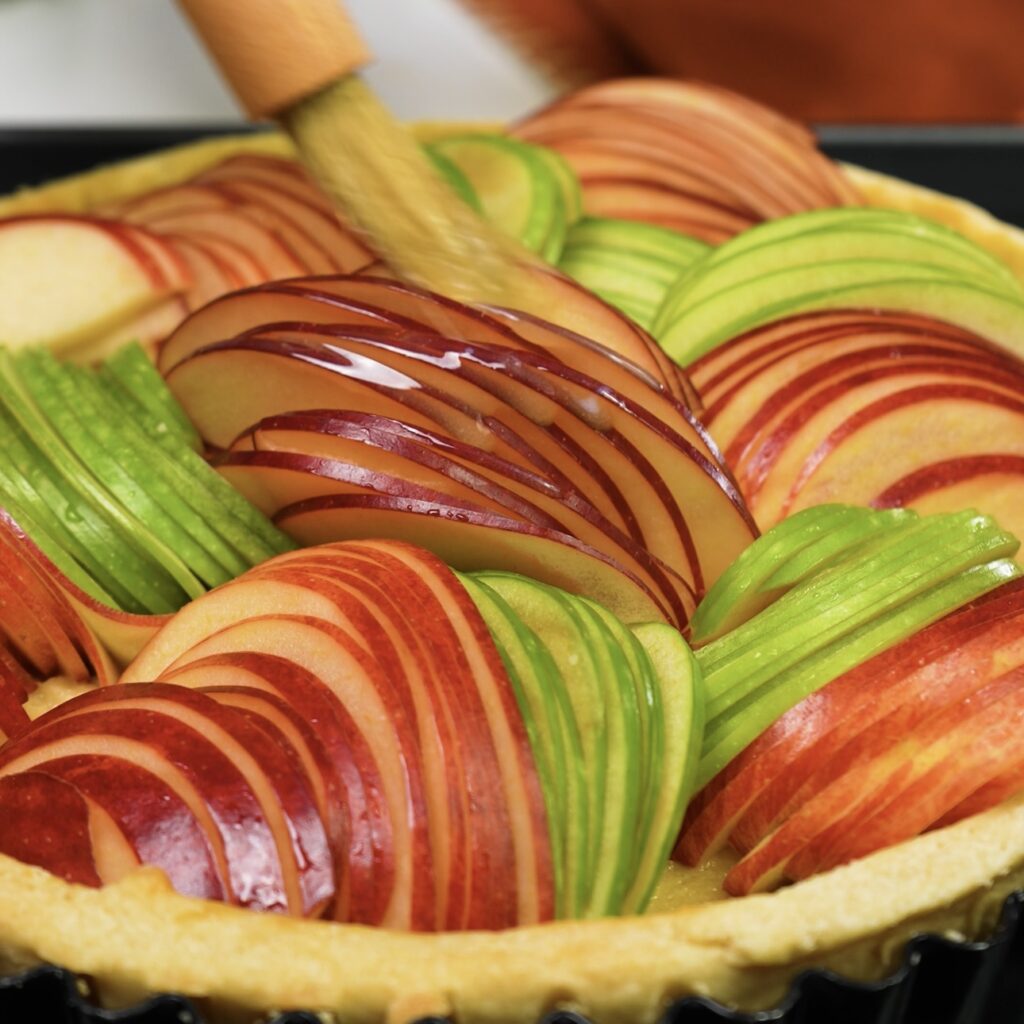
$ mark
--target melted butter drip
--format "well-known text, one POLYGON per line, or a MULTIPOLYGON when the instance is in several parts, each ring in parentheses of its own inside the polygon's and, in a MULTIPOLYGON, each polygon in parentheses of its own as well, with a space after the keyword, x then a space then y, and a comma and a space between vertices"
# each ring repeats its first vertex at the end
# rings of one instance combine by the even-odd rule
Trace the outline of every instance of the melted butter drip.
POLYGON ((517 308, 530 308, 530 274, 522 268, 536 261, 533 255, 479 217, 440 178, 418 144, 357 77, 352 76, 301 102, 287 117, 285 126, 294 138, 306 166, 350 222, 365 235, 369 245, 406 280, 462 301, 499 303, 517 308))

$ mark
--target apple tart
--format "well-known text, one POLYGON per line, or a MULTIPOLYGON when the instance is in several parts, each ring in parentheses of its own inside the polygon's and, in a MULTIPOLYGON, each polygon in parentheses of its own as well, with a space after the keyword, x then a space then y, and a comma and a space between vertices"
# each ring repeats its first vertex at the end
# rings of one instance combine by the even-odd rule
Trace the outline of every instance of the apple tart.
POLYGON ((0 472, 0 968, 7 976, 47 962, 88 978, 102 1004, 123 1007, 157 992, 185 994, 212 1020, 253 1020, 294 1008, 348 1020, 533 1021, 562 1008, 602 1021, 652 1021, 691 994, 746 1011, 774 1007, 808 967, 868 982, 893 972, 913 936, 989 937, 1009 896, 1024 887, 1023 586, 1017 562, 1024 440, 1022 235, 964 202, 823 158, 807 131, 755 103, 709 87, 642 79, 589 87, 503 132, 435 125, 422 135, 435 164, 464 198, 541 256, 531 311, 466 306, 398 282, 318 194, 276 134, 200 143, 14 195, 0 204, 1 421, 7 437, 0 472), (72 269, 64 304, 36 303, 34 283, 58 250, 72 269))

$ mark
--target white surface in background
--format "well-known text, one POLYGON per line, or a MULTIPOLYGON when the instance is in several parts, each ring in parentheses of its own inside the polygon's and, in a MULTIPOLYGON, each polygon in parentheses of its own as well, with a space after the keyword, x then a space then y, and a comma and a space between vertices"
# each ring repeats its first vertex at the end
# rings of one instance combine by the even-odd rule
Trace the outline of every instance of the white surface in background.
MULTIPOLYGON (((222 122, 240 118, 238 109, 171 0, 0 0, 0 124, 163 123, 222 122)), ((509 118, 542 103, 551 90, 452 0, 348 0, 347 6, 377 57, 366 78, 396 113, 407 118, 509 118)))

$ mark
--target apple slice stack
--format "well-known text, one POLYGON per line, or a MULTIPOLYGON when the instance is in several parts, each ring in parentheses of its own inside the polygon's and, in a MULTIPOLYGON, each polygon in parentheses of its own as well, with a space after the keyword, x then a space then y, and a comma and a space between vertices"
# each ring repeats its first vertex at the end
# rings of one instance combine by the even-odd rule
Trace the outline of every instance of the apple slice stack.
POLYGON ((684 367, 737 335, 787 316, 815 310, 869 308, 908 312, 947 321, 1019 352, 1024 321, 1024 289, 1006 264, 963 236, 931 220, 892 210, 854 208, 811 211, 759 225, 713 250, 692 265, 670 288, 651 330, 670 355, 684 367))
POLYGON ((370 262, 374 257, 339 220, 332 205, 295 160, 247 153, 228 158, 183 184, 147 193, 103 210, 105 214, 158 235, 177 252, 193 281, 183 298, 189 311, 224 293, 269 280, 315 274, 350 272, 370 262))
POLYGON ((563 156, 578 176, 587 215, 638 220, 670 228, 715 245, 762 221, 806 210, 859 203, 859 196, 838 167, 820 153, 809 130, 744 97, 703 83, 637 78, 600 83, 575 92, 519 123, 513 130, 514 137, 547 146, 563 156))
POLYGON ((506 568, 594 597, 628 621, 659 619, 683 625, 703 591, 754 536, 752 525, 716 450, 691 412, 627 363, 543 322, 506 313, 504 321, 392 282, 357 276, 267 287, 223 298, 196 314, 164 345, 160 362, 169 386, 209 444, 226 451, 216 464, 228 480, 301 544, 387 534, 429 547, 459 569, 506 568), (557 359, 528 339, 544 336, 557 359))
POLYGON ((789 514, 824 501, 841 501, 878 507, 909 506, 931 512, 975 506, 995 516, 1003 526, 1020 535, 1024 530, 1020 499, 1024 496, 1024 364, 1015 356, 958 327, 920 316, 842 310, 788 317, 746 333, 707 354, 692 369, 708 405, 702 418, 719 444, 759 525, 766 529, 789 514))
POLYGON ((159 632, 117 683, 60 704, 0 747, 0 850, 85 885, 108 884, 143 863, 160 866, 180 892, 260 909, 416 930, 508 927, 563 916, 593 916, 643 910, 668 855, 693 783, 703 714, 697 666, 680 634, 660 623, 629 629, 599 605, 509 574, 460 578, 429 553, 402 543, 380 541, 332 545, 281 556, 193 602, 159 632))
POLYGON ((692 865, 729 840, 744 856, 726 879, 729 892, 743 894, 821 871, 1000 801, 1023 785, 1020 750, 1011 741, 1024 715, 1024 688, 1018 663, 1024 651, 1020 571, 1010 560, 1019 543, 984 517, 966 513, 920 517, 908 510, 874 511, 846 506, 820 506, 801 512, 759 538, 721 578, 692 621, 707 693, 707 726, 698 778, 703 787, 690 806, 676 855, 692 865))

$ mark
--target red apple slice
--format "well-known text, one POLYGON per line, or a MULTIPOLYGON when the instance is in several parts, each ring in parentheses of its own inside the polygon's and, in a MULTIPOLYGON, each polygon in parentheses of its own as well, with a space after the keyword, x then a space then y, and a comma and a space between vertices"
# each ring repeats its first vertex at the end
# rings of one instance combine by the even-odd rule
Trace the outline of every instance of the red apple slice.
MULTIPOLYGON (((240 652, 278 655, 316 677, 332 691, 339 705, 363 737, 372 754, 373 774, 364 774, 363 783, 383 795, 383 816, 372 823, 381 830, 375 844, 393 852, 394 881, 388 892, 378 893, 384 903, 379 921, 382 926, 421 930, 432 928, 436 907, 433 873, 420 868, 429 862, 429 834, 415 731, 397 695, 395 685, 346 633, 325 621, 304 616, 282 615, 251 618, 220 631, 190 650, 169 667, 169 673, 208 656, 240 652)), ((353 880, 352 898, 370 895, 358 893, 353 880)))
MULTIPOLYGON (((218 871, 210 841, 195 816, 177 793, 157 776, 128 761, 100 755, 68 757, 42 763, 37 770, 71 785, 82 795, 104 810, 120 831, 133 853, 137 863, 156 866, 163 870, 174 889, 183 895, 224 901, 226 890, 218 871)), ((113 880, 101 872, 105 884, 113 880)))
POLYGON ((275 231, 261 224, 239 208, 231 206, 221 209, 195 210, 161 214, 146 220, 152 231, 190 235, 195 232, 202 236, 211 235, 242 248, 274 278, 294 277, 310 271, 286 241, 275 231))
MULTIPOLYGON (((229 761, 257 802, 255 813, 262 820, 274 846, 288 912, 297 916, 317 916, 334 896, 334 866, 325 831, 295 750, 279 744, 263 729, 214 699, 187 688, 161 683, 142 683, 104 688, 65 703, 48 714, 48 721, 71 720, 99 709, 121 715, 142 712, 151 713, 191 730, 219 750, 229 761)), ((259 827, 252 829, 248 839, 254 844, 260 841, 259 827)), ((207 777, 205 785, 216 785, 216 777, 207 777)), ((252 880, 257 887, 262 883, 257 877, 252 880)))
POLYGON ((42 868, 70 883, 98 887, 103 883, 94 860, 90 805, 72 785, 39 771, 27 771, 17 775, 0 778, 0 852, 17 860, 42 868))
POLYGON ((0 747, 9 740, 19 735, 29 727, 30 720, 23 705, 29 690, 34 682, 4 645, 0 644, 0 747))
POLYGON ((1024 404, 1020 390, 1014 398, 995 388, 964 383, 923 385, 871 403, 833 429, 804 460, 782 506, 783 515, 829 499, 824 495, 835 495, 837 500, 866 504, 887 487, 921 465, 958 455, 971 456, 999 451, 1014 455, 1024 455, 1024 443, 1014 444, 1024 424, 1024 404), (870 448, 877 454, 881 438, 902 437, 911 452, 891 451, 883 466, 867 455, 870 448), (938 439, 936 425, 941 424, 947 444, 938 439), (930 423, 927 429, 922 428, 922 417, 930 423))
POLYGON ((514 900, 493 900, 493 877, 511 875, 514 866, 508 846, 509 828, 489 745, 475 709, 478 700, 472 677, 460 672, 448 648, 429 647, 426 641, 435 634, 449 635, 450 629, 437 608, 421 593, 414 592, 407 574, 389 564, 382 574, 379 565, 347 558, 342 546, 308 551, 310 557, 271 562, 257 569, 259 577, 298 582, 329 596, 349 614, 354 603, 362 608, 372 624, 363 634, 373 638, 374 654, 384 672, 399 685, 398 691, 410 719, 415 721, 419 737, 437 891, 435 928, 500 927, 515 923, 514 900), (487 799, 491 810, 484 820, 473 812, 473 801, 487 799))
POLYGON ((1020 667, 1003 675, 942 714, 888 755, 890 765, 909 760, 910 767, 898 785, 886 785, 876 801, 865 802, 861 810, 847 815, 816 842, 809 845, 789 862, 788 873, 798 879, 829 869, 922 833, 973 791, 1024 762, 1018 741, 1024 721, 1024 671, 1020 667))
POLYGON ((697 864, 729 839, 742 851, 748 851, 780 825, 821 779, 826 781, 840 773, 847 762, 841 752, 875 722, 903 708, 902 714, 927 715, 929 698, 936 703, 955 699, 974 683, 971 672, 982 663, 975 659, 998 658, 998 643, 1016 644, 1015 625, 1024 611, 1024 581, 1009 582, 842 676, 794 706, 720 772, 691 801, 675 856, 687 864, 697 864))
POLYGON ((156 633, 128 666, 121 677, 122 682, 143 681, 160 678, 170 664, 208 637, 237 622, 287 609, 290 613, 322 619, 345 631, 356 642, 365 645, 358 627, 350 615, 342 612, 334 601, 316 590, 286 581, 268 582, 250 572, 235 580, 221 586, 183 607, 160 631, 156 633))
POLYGON ((350 230, 344 228, 333 211, 327 212, 307 198, 300 198, 272 184, 237 178, 222 177, 213 186, 228 196, 238 205, 260 208, 277 215, 267 221, 270 225, 287 223, 291 226, 285 236, 314 273, 351 273, 369 263, 374 257, 370 250, 364 246, 350 230))
MULTIPOLYGON (((269 418, 257 426, 246 438, 257 451, 303 451, 315 456, 339 457, 374 470, 393 469, 392 475, 406 477, 407 472, 389 458, 401 455, 401 466, 423 464, 455 480, 467 482, 501 504, 496 510, 510 509, 514 517, 572 536, 621 563, 656 592, 671 593, 685 585, 647 551, 615 527, 576 493, 561 491, 544 478, 507 461, 438 434, 388 419, 355 413, 313 413, 269 418)), ((693 594, 685 593, 684 604, 693 602, 693 594)), ((428 478, 412 477, 424 486, 428 478)), ((458 498, 455 490, 446 489, 447 495, 458 498)))
POLYGON ((200 173, 194 180, 199 183, 227 181, 251 181, 274 187, 300 200, 315 206, 328 214, 334 214, 334 208, 330 201, 311 180, 296 160, 257 154, 237 154, 200 173))
POLYGON ((379 308, 346 300, 327 291, 317 290, 313 284, 298 285, 291 281, 286 284, 272 283, 221 297, 183 323, 160 349, 158 366, 162 373, 167 373, 190 355, 209 344, 236 337, 264 324, 286 322, 321 323, 340 323, 376 325, 414 326, 413 321, 407 321, 379 308))
MULTIPOLYGON (((395 865, 390 825, 373 756, 360 730, 335 697, 329 686, 311 673, 277 655, 231 649, 231 641, 219 633, 217 643, 229 649, 226 653, 203 656, 161 676, 165 681, 193 688, 224 686, 259 690, 282 700, 307 722, 315 723, 317 738, 324 748, 332 771, 326 826, 336 855, 337 895, 331 913, 333 920, 375 924, 382 919, 393 890, 395 865)), ((243 626, 242 643, 248 633, 243 626)))
POLYGON ((276 519, 280 527, 304 544, 320 544, 340 540, 362 540, 386 536, 426 548, 457 569, 468 571, 487 568, 518 572, 594 599, 626 622, 666 621, 665 611, 642 583, 615 563, 572 538, 497 516, 479 514, 460 506, 405 501, 382 496, 332 496, 285 508, 276 519))
MULTIPOLYGON (((597 481, 608 478, 587 454, 572 443, 567 452, 564 439, 555 440, 542 427, 503 402, 488 399, 496 415, 462 403, 404 373, 400 373, 366 356, 313 349, 303 344, 247 337, 206 347, 176 366, 167 376, 168 384, 208 442, 220 448, 231 444, 240 432, 269 416, 299 409, 350 410, 386 416, 420 427, 437 430, 544 475, 563 491, 582 493, 618 528, 628 530, 629 507, 621 496, 614 503, 597 481), (225 388, 237 397, 230 404, 222 401, 225 388)), ((483 401, 487 394, 476 388, 472 393, 483 401)))
POLYGON ((57 708, 65 717, 51 718, 52 712, 37 720, 30 731, 0 749, 0 777, 27 771, 45 762, 71 756, 107 756, 127 760, 158 776, 180 796, 201 824, 212 846, 220 875, 228 884, 229 901, 258 909, 283 911, 287 904, 275 845, 256 799, 233 763, 200 733, 156 712, 107 708, 67 717, 68 706, 75 707, 75 699, 57 708))
POLYGON ((511 682, 484 621, 461 584, 446 565, 422 549, 382 541, 344 546, 343 555, 384 570, 379 583, 386 587, 389 567, 396 573, 403 563, 419 580, 454 633, 464 660, 462 671, 474 681, 498 759, 498 764, 509 812, 514 850, 518 924, 525 925, 552 918, 554 911, 553 871, 544 800, 533 756, 511 682))
POLYGON ((67 215, 33 215, 0 220, 0 335, 8 346, 44 343, 65 351, 111 331, 169 297, 171 289, 154 276, 155 266, 146 253, 112 225, 99 218, 67 215), (60 272, 61 300, 53 302, 50 287, 55 272, 60 272))
POLYGON ((200 183, 188 183, 159 188, 129 199, 106 209, 117 219, 134 224, 147 224, 155 218, 186 212, 198 212, 227 209, 231 206, 230 200, 200 183))

